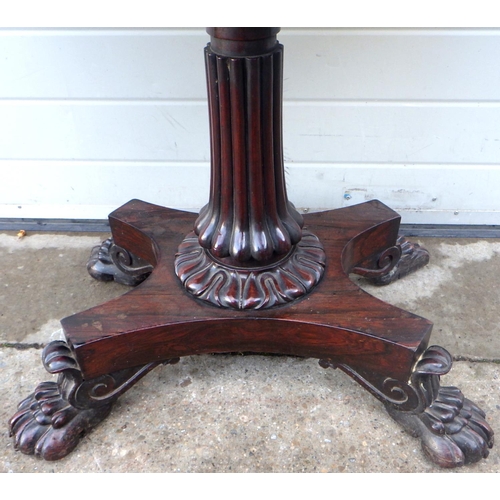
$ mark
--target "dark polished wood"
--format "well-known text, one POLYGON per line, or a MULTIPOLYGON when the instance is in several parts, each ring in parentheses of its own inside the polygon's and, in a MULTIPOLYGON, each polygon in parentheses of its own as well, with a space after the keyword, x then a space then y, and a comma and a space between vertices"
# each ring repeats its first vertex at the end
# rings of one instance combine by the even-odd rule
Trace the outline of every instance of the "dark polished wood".
POLYGON ((370 384, 380 387, 387 376, 402 380, 408 379, 412 364, 425 347, 432 327, 431 322, 382 302, 359 289, 348 277, 349 272, 358 265, 377 267, 378 256, 396 243, 400 216, 378 201, 343 209, 306 215, 304 221, 322 240, 328 256, 325 277, 306 298, 264 311, 236 311, 217 308, 195 298, 187 293, 175 274, 174 263, 177 246, 194 222, 194 215, 133 200, 110 215, 110 221, 116 245, 127 248, 143 248, 142 257, 156 267, 147 280, 122 297, 62 320, 62 325, 85 379, 151 361, 201 353, 246 351, 288 354, 308 357, 342 359, 370 380, 369 372, 379 372, 370 384), (387 329, 387 318, 391 318, 391 328, 387 329))
POLYGON ((208 28, 212 43, 206 50, 212 153, 210 198, 199 216, 133 199, 109 215, 112 238, 93 250, 88 268, 93 278, 118 281, 136 286, 128 294, 61 320, 66 340, 49 343, 42 356, 47 372, 60 374, 58 382, 42 383, 22 402, 9 424, 18 450, 50 460, 62 459, 76 447, 80 439, 107 416, 117 398, 160 363, 175 363, 180 357, 196 354, 234 352, 271 353, 317 358, 324 368, 341 368, 383 403, 392 417, 421 441, 425 454, 441 467, 454 467, 484 459, 493 444, 493 433, 482 411, 455 387, 441 387, 440 378, 453 366, 449 352, 438 346, 429 346, 432 325, 430 321, 385 303, 367 294, 349 279, 349 273, 356 273, 385 285, 428 263, 428 252, 398 236, 400 216, 377 200, 350 207, 300 216, 288 199, 284 180, 281 120, 282 48, 276 40, 277 28, 208 28))
POLYGON ((277 28, 208 28, 212 41, 205 50, 211 142, 211 180, 209 202, 201 211, 194 225, 194 234, 189 233, 179 247, 175 265, 176 273, 188 292, 200 299, 217 306, 238 309, 263 309, 293 301, 310 292, 323 277, 325 256, 320 240, 311 232, 303 239, 303 219, 287 197, 284 168, 282 118, 283 46, 276 39, 277 28))
POLYGON ((194 227, 201 246, 209 250, 215 258, 229 258, 234 264, 259 267, 289 252, 301 239, 302 217, 288 200, 285 183, 282 136, 282 71, 283 47, 276 42, 271 51, 258 57, 229 57, 218 54, 210 46, 205 50, 208 85, 211 139, 211 183, 209 203, 202 209, 194 227))

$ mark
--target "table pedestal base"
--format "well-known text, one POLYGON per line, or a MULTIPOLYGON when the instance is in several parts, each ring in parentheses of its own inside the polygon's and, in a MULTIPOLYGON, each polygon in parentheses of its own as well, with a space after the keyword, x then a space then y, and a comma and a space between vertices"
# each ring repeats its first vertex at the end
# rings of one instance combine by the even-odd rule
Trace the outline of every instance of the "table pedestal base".
POLYGON ((477 461, 486 456, 493 443, 493 432, 485 420, 484 413, 455 387, 441 387, 439 379, 451 369, 451 357, 442 347, 428 347, 432 325, 429 321, 385 303, 364 292, 348 278, 351 272, 366 276, 381 284, 385 284, 425 264, 429 257, 423 249, 398 238, 400 216, 378 201, 304 216, 304 229, 312 231, 322 243, 326 257, 323 276, 310 293, 296 300, 266 309, 241 310, 218 308, 188 292, 175 272, 174 265, 178 248, 193 226, 196 215, 133 200, 112 213, 109 218, 113 238, 93 252, 89 266, 90 274, 99 279, 112 279, 132 285, 143 282, 121 297, 61 320, 66 340, 51 343, 44 349, 43 362, 49 373, 59 373, 59 382, 44 382, 22 403, 9 424, 18 449, 24 453, 38 455, 47 460, 57 460, 71 452, 85 434, 108 415, 116 399, 160 363, 173 363, 183 356, 206 353, 272 353, 317 358, 322 367, 341 368, 384 404, 390 415, 413 435, 421 438, 424 451, 432 461, 443 467, 453 467, 477 461))

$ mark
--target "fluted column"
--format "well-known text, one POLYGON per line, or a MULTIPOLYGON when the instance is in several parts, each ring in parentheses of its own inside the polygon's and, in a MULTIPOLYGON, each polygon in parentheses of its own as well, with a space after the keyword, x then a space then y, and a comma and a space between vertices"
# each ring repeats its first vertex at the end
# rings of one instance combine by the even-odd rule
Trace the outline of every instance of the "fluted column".
POLYGON ((189 291, 197 297, 222 307, 231 307, 240 309, 268 307, 290 301, 308 292, 322 277, 324 262, 324 254, 320 243, 314 235, 302 231, 303 219, 287 197, 284 172, 282 117, 283 47, 275 38, 280 28, 207 28, 212 40, 205 50, 211 145, 211 174, 209 202, 200 212, 193 231, 181 245, 176 260, 176 273, 189 291))
POLYGON ((230 257, 234 262, 250 264, 253 260, 261 265, 289 252, 301 239, 302 218, 287 198, 284 174, 282 134, 282 84, 283 46, 277 42, 274 34, 274 44, 262 47, 268 51, 260 56, 230 56, 223 53, 233 53, 236 51, 218 47, 222 54, 216 53, 210 44, 205 50, 210 117, 211 141, 211 178, 210 201, 202 211, 195 225, 200 244, 218 258, 230 257))

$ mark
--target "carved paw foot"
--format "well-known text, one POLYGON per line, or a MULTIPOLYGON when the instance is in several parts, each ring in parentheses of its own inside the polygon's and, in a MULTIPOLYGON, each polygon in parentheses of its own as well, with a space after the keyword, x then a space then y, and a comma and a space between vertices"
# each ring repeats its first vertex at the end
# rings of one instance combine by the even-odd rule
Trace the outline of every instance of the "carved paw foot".
POLYGON ((421 439, 422 449, 429 459, 440 466, 446 468, 451 468, 471 464, 489 456, 489 450, 493 445, 493 431, 485 419, 485 413, 472 402, 465 398, 459 389, 455 387, 442 387, 436 402, 419 415, 404 414, 389 408, 389 414, 413 436, 421 439))
POLYGON ((153 270, 153 266, 124 249, 115 244, 112 238, 109 238, 100 245, 93 248, 87 266, 87 270, 92 277, 100 281, 115 281, 121 284, 131 286, 135 286, 139 284, 147 278, 153 270))
POLYGON ((465 398, 459 388, 451 386, 439 387, 439 376, 450 370, 452 357, 442 348, 435 346, 428 349, 417 364, 411 381, 420 394, 422 405, 416 412, 402 412, 394 406, 388 405, 387 409, 392 418, 402 425, 404 429, 412 435, 421 439, 423 450, 430 460, 444 468, 451 468, 474 463, 487 457, 494 441, 494 433, 485 418, 485 414, 476 404, 465 398))
MULTIPOLYGON (((69 345, 63 341, 53 341, 43 349, 42 359, 44 366, 49 373, 59 374, 58 382, 44 382, 38 385, 34 392, 19 404, 18 410, 9 421, 10 435, 14 437, 16 449, 26 454, 34 454, 46 460, 58 460, 69 454, 78 444, 84 435, 108 416, 116 399, 158 365, 158 361, 85 380, 69 345)), ((166 364, 178 362, 178 357, 162 362, 166 364)))
POLYGON ((17 413, 10 419, 10 435, 14 437, 15 443, 15 448, 25 454, 35 455, 49 461, 58 460, 69 454, 86 434, 108 416, 112 407, 111 403, 101 407, 84 410, 77 409, 69 404, 61 395, 58 384, 54 382, 42 382, 31 395, 19 404, 17 413))

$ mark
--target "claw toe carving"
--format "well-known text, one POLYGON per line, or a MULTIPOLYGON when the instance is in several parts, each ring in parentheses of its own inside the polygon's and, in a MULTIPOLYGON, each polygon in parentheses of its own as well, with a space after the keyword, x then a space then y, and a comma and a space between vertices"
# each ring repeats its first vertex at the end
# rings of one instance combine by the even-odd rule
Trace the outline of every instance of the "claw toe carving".
POLYGON ((448 372, 451 367, 451 356, 442 348, 435 346, 428 349, 417 364, 412 377, 412 384, 416 389, 420 397, 421 405, 415 412, 402 412, 394 406, 387 405, 387 409, 392 418, 398 422, 414 437, 420 437, 423 450, 430 460, 444 468, 451 468, 474 463, 488 456, 494 441, 494 432, 486 421, 484 412, 473 402, 465 398, 459 388, 451 386, 439 387, 439 376, 448 372))
POLYGON ((73 450, 87 431, 94 427, 100 422, 107 417, 113 404, 85 410, 78 410, 65 401, 59 391, 57 382, 44 382, 27 398, 19 404, 18 411, 10 420, 10 434, 14 437, 16 449, 26 454, 33 454, 49 461, 63 458, 73 450), (58 394, 57 399, 53 394, 58 394))
MULTIPOLYGON (((19 403, 17 411, 9 421, 10 435, 14 437, 15 448, 23 453, 38 456, 49 461, 58 460, 69 454, 86 434, 108 416, 116 399, 156 366, 159 362, 153 362, 143 366, 126 369, 84 381, 77 363, 68 344, 63 341, 54 341, 46 346, 42 355, 44 365, 49 373, 59 373, 58 382, 41 382, 31 395, 19 403), (95 387, 101 388, 96 395, 95 387)), ((174 363, 178 359, 170 359, 164 363, 174 363)))

